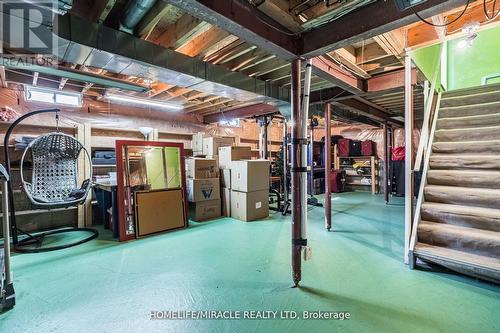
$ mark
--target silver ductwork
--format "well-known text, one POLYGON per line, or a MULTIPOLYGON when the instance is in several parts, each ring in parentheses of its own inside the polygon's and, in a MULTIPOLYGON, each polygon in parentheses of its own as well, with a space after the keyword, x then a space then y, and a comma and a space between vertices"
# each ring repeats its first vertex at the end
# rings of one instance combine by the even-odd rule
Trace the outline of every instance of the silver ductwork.
POLYGON ((56 56, 61 60, 65 62, 106 69, 106 71, 158 81, 248 103, 265 103, 275 105, 286 114, 289 107, 290 91, 286 88, 280 87, 238 72, 234 72, 224 67, 193 58, 133 36, 129 34, 94 23, 73 15, 59 16, 56 34, 59 44, 56 56))
POLYGON ((125 9, 124 15, 120 22, 120 30, 131 33, 133 32, 133 30, 141 20, 152 7, 156 2, 158 0, 129 0, 125 9))
MULTIPOLYGON (((51 53, 61 61, 91 67, 101 68, 109 72, 148 79, 152 81, 158 81, 231 99, 247 104, 264 103, 276 106, 286 116, 290 116, 290 92, 288 88, 280 87, 238 72, 234 72, 222 66, 209 63, 197 58, 193 58, 149 42, 124 32, 91 22, 75 15, 68 14, 63 16, 58 15, 53 31, 51 26, 37 35, 45 41, 52 38, 55 46, 51 48, 51 53)), ((25 47, 23 52, 29 53, 34 51, 25 47)), ((4 20, 9 13, 3 12, 4 20)))

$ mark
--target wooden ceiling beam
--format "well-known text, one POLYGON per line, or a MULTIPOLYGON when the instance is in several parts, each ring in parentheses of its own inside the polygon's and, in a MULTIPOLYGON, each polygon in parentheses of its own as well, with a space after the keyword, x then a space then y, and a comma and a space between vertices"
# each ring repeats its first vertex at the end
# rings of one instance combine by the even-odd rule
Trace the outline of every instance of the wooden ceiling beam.
MULTIPOLYGON (((446 28, 445 35, 441 37, 435 28, 422 22, 414 25, 409 28, 407 32, 407 40, 408 47, 414 49, 432 45, 442 42, 444 40, 448 40, 461 37, 461 36, 466 35, 460 30, 464 25, 471 22, 478 22, 480 25, 479 31, 500 25, 500 16, 493 20, 487 21, 484 13, 482 0, 470 4, 468 9, 460 19, 450 24, 446 28)), ((464 7, 448 12, 443 14, 448 22, 453 21, 462 11, 464 7)), ((489 9, 490 8, 494 0, 490 0, 485 3, 489 9)))
MULTIPOLYGON (((370 4, 363 6, 352 12, 308 32, 303 34, 300 51, 300 55, 309 58, 315 57, 368 38, 382 34, 418 21, 418 17, 414 14, 413 10, 400 11, 397 7, 395 1, 377 1, 370 4)), ((465 4, 468 0, 428 0, 418 5, 414 6, 414 10, 418 12, 422 17, 427 18, 448 10, 458 7, 465 4)))
POLYGON ((226 47, 239 40, 236 36, 232 35, 228 35, 228 36, 224 38, 218 42, 205 49, 204 51, 199 54, 199 57, 201 57, 205 60, 207 59, 206 58, 219 50, 223 49, 226 47))
POLYGON ((186 38, 186 35, 192 36, 194 30, 195 32, 203 22, 200 20, 187 14, 184 14, 173 24, 168 27, 154 42, 162 46, 167 48, 171 48, 175 46, 178 41, 186 38))
POLYGON ((222 0, 163 0, 176 6, 198 18, 222 29, 244 40, 250 44, 258 47, 286 60, 291 60, 296 58, 300 40, 283 32, 286 28, 254 7, 253 5, 246 1, 222 0))
POLYGON ((241 119, 249 118, 249 117, 262 115, 269 114, 277 112, 277 107, 267 104, 254 104, 235 108, 228 110, 222 111, 212 114, 203 117, 203 122, 207 124, 212 123, 218 122, 222 120, 241 119))
POLYGON ((313 74, 318 76, 326 80, 347 91, 354 93, 358 93, 362 92, 362 81, 357 78, 353 74, 342 68, 336 63, 328 59, 323 56, 319 56, 312 59, 312 70, 313 74))
POLYGON ((149 35, 162 19, 162 18, 171 14, 179 10, 175 7, 162 1, 157 1, 144 17, 139 23, 135 29, 136 34, 141 37, 145 37, 149 35))
POLYGON ((212 26, 209 29, 196 36, 190 40, 180 47, 176 49, 176 51, 189 56, 193 57, 197 56, 202 53, 213 45, 228 37, 229 33, 216 27, 212 26))
POLYGON ((273 58, 269 60, 258 64, 244 70, 242 70, 244 73, 250 76, 260 77, 260 76, 282 68, 285 67, 289 67, 290 63, 284 61, 278 58, 273 58))
POLYGON ((342 48, 332 52, 329 54, 325 55, 325 57, 329 57, 335 59, 340 62, 345 66, 362 78, 366 79, 371 77, 364 69, 356 64, 356 58, 353 47, 351 52, 346 48, 342 48))

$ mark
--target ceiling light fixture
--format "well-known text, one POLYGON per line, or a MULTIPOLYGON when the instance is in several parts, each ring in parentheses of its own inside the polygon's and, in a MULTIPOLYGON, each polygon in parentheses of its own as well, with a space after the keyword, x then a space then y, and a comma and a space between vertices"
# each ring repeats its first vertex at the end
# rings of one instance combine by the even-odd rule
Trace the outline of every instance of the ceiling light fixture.
POLYGON ((458 42, 458 48, 463 49, 471 47, 473 44, 474 39, 477 37, 477 32, 480 26, 481 25, 477 22, 472 22, 472 23, 465 25, 462 29, 462 33, 466 34, 466 36, 458 42))
POLYGON ((147 106, 155 108, 167 109, 172 110, 180 110, 184 107, 178 105, 156 101, 148 99, 138 98, 122 95, 110 94, 106 94, 105 97, 106 99, 114 101, 123 102, 139 105, 147 106))

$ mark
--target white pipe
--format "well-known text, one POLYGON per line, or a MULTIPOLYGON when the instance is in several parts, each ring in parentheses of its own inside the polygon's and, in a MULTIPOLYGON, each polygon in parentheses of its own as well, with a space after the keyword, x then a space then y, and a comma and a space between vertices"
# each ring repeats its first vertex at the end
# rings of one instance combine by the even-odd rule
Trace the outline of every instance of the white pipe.
POLYGON ((407 54, 405 57, 405 223, 404 250, 404 263, 409 264, 409 246, 413 213, 413 169, 412 171, 413 158, 412 154, 413 148, 413 142, 412 138, 413 132, 413 94, 411 80, 412 73, 411 68, 412 62, 411 57, 407 54))
MULTIPOLYGON (((304 137, 307 137, 308 118, 309 104, 309 97, 311 84, 312 68, 312 60, 308 59, 306 63, 303 94, 301 107, 303 111, 302 114, 302 133, 304 133, 304 137)), ((307 173, 301 173, 301 182, 304 190, 301 197, 302 205, 305 209, 302 210, 302 238, 307 240, 307 173)), ((302 154, 302 166, 306 167, 308 163, 308 158, 307 153, 302 154)), ((307 152, 307 143, 302 148, 304 152, 307 152)))

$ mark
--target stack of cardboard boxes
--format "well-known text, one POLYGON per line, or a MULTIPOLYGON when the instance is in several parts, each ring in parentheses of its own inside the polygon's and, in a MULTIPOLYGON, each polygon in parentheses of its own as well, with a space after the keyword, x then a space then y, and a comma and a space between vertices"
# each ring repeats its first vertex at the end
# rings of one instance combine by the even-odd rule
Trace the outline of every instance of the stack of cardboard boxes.
POLYGON ((269 215, 269 182, 270 162, 267 160, 242 160, 231 162, 231 195, 230 199, 231 207, 231 217, 244 221, 252 221, 265 218, 269 215))
POLYGON ((186 158, 187 193, 189 204, 189 219, 200 222, 219 217, 221 213, 221 206, 219 177, 217 161, 213 159, 201 158, 186 158))
POLYGON ((194 221, 203 221, 220 217, 222 207, 222 216, 232 217, 244 221, 251 221, 266 218, 269 214, 269 175, 270 163, 266 160, 251 160, 251 147, 233 147, 233 138, 205 137, 201 132, 193 135, 192 147, 194 156, 202 156, 206 158, 187 158, 186 163, 187 187, 190 219, 194 221))
POLYGON ((205 136, 202 132, 198 132, 192 136, 192 146, 193 156, 202 156, 213 159, 217 160, 218 148, 226 146, 232 146, 234 143, 234 139, 229 137, 219 137, 205 136))
POLYGON ((251 147, 239 147, 231 146, 229 147, 219 147, 218 153, 220 172, 221 188, 222 210, 222 215, 227 217, 231 216, 231 165, 233 161, 247 159, 251 158, 251 147))

